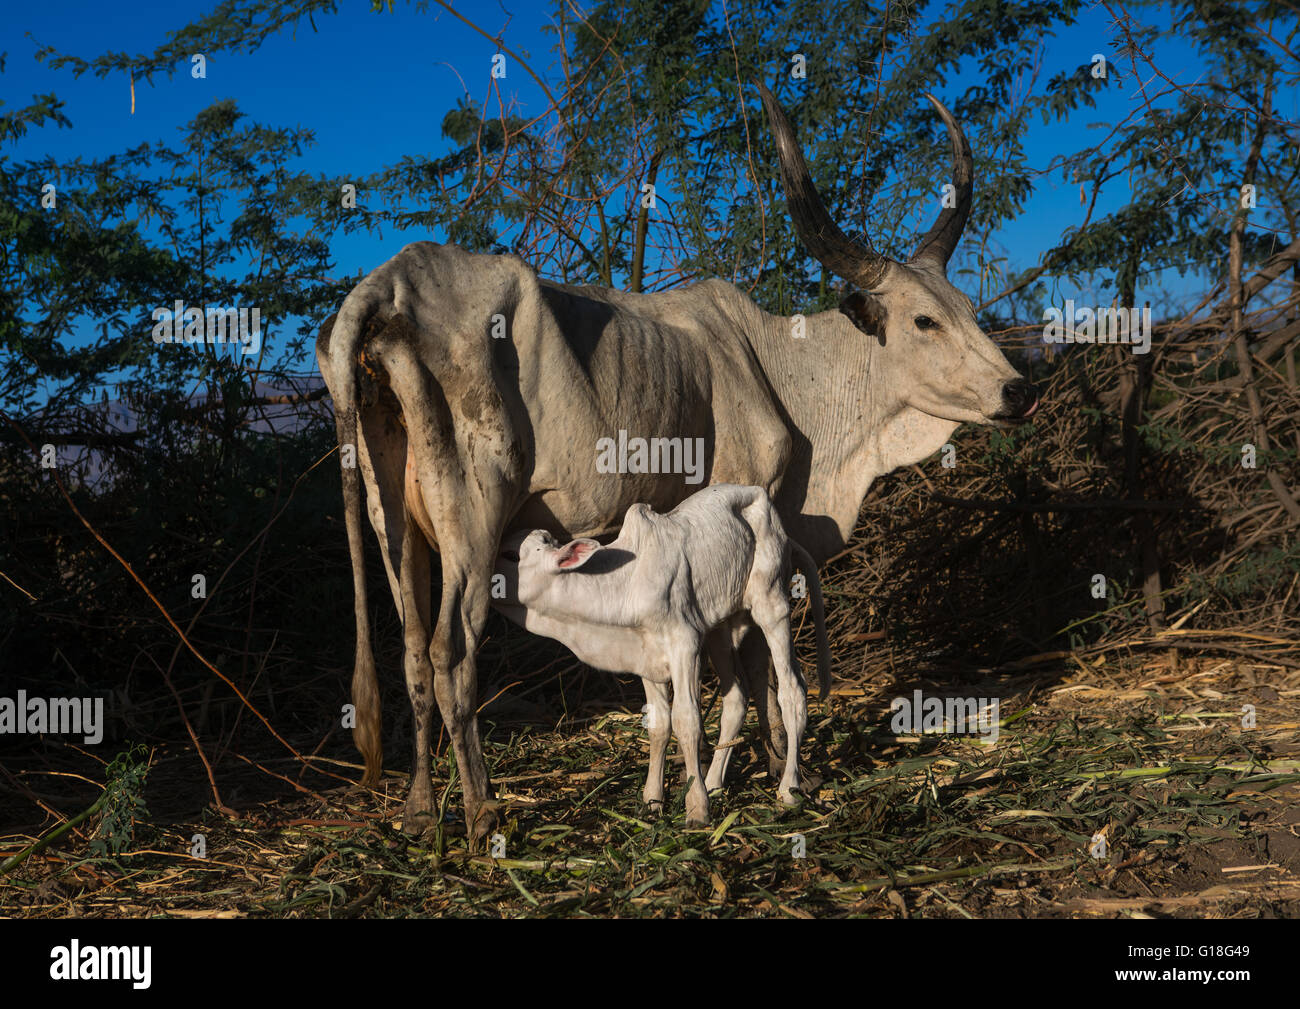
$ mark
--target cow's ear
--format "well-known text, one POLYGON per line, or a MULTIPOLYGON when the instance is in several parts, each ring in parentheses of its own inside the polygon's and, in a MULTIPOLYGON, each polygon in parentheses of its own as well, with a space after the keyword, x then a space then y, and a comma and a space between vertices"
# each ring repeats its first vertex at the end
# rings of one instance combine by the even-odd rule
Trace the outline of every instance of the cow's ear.
POLYGON ((593 539, 578 539, 558 548, 554 554, 554 558, 556 569, 562 571, 573 570, 582 566, 593 554, 601 549, 601 544, 593 539))
POLYGON ((839 309, 856 327, 867 335, 876 337, 882 346, 885 346, 886 311, 880 301, 870 294, 859 291, 853 291, 840 302, 839 309))

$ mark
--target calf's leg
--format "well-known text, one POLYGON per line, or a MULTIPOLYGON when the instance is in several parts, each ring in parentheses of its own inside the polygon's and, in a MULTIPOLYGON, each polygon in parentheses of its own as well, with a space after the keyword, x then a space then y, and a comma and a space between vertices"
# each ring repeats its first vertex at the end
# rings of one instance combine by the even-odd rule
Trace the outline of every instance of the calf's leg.
POLYGON ((700 746, 702 735, 699 692, 700 686, 700 649, 702 642, 697 638, 690 642, 680 641, 672 650, 670 665, 673 691, 672 706, 672 728, 685 761, 689 784, 686 800, 686 823, 688 827, 708 826, 709 820, 709 805, 703 777, 700 756, 700 746))
POLYGON ((748 695, 753 701, 758 721, 760 736, 767 756, 769 773, 776 779, 782 774, 787 754, 787 737, 780 712, 778 692, 764 635, 748 620, 742 627, 738 655, 742 673, 746 681, 748 695))
POLYGON ((751 612, 763 633, 772 656, 778 683, 778 698, 786 739, 786 756, 777 793, 782 802, 792 806, 798 802, 795 792, 800 790, 799 749, 807 722, 806 691, 795 655, 790 623, 790 607, 778 583, 769 594, 751 608, 751 612))
POLYGON ((650 744, 648 774, 643 793, 643 801, 652 811, 661 809, 664 796, 664 774, 666 755, 672 724, 672 710, 670 706, 668 684, 643 680, 647 703, 646 718, 650 744))
POLYGON ((722 786, 731 754, 734 748, 731 744, 737 737, 743 727, 747 698, 743 679, 738 673, 730 626, 725 624, 711 631, 706 640, 711 662, 720 680, 719 692, 722 696, 719 745, 715 750, 706 778, 706 790, 711 791, 722 786))

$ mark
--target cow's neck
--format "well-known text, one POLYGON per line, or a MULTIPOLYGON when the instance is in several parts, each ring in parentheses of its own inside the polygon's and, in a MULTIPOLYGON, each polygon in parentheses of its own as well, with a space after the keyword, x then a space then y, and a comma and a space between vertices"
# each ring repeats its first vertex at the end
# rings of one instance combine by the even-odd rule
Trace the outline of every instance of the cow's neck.
POLYGON ((849 539, 868 490, 875 479, 899 467, 916 463, 941 448, 959 424, 926 414, 906 405, 903 395, 911 379, 901 371, 905 363, 859 331, 838 310, 805 317, 803 338, 793 337, 795 319, 767 315, 756 308, 764 324, 747 328, 747 334, 774 392, 786 414, 794 441, 792 461, 778 498, 790 532, 820 561, 840 550, 849 539))

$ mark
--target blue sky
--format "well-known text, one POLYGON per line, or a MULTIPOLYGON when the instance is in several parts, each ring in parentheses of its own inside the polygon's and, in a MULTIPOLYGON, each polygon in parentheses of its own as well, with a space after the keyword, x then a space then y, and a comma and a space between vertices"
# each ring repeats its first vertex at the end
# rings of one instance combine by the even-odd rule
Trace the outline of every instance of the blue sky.
MULTIPOLYGON (((214 100, 233 97, 251 120, 273 126, 303 125, 315 131, 317 143, 302 167, 328 175, 365 175, 410 154, 440 154, 449 147, 440 134, 441 117, 466 89, 480 101, 488 88, 490 60, 497 47, 433 4, 423 13, 398 2, 393 13, 370 13, 368 0, 342 0, 339 13, 279 34, 253 54, 216 53, 209 58, 207 80, 193 80, 186 69, 136 85, 136 110, 131 115, 129 83, 122 75, 101 78, 52 69, 32 58, 38 42, 90 60, 108 51, 149 53, 173 31, 211 8, 211 3, 150 1, 106 6, 99 0, 63 1, 8 10, 2 95, 10 108, 24 104, 36 93, 54 92, 64 100, 73 130, 38 129, 2 153, 18 161, 48 155, 61 159, 107 156, 143 142, 179 138, 178 128, 214 100)), ((998 236, 1013 269, 1028 266, 1083 217, 1077 186, 1065 185, 1056 174, 1040 178, 1025 214, 998 236)), ((553 36, 540 33, 551 5, 507 0, 464 0, 457 9, 491 33, 502 32, 507 45, 529 58, 544 77, 554 64, 553 36)), ((1031 163, 1044 168, 1055 154, 1083 146, 1095 128, 1102 129, 1131 112, 1139 100, 1131 80, 1123 87, 1104 91, 1097 109, 1081 110, 1068 125, 1034 123, 1027 145, 1031 163)), ((1078 25, 1046 40, 1039 86, 1059 70, 1087 63, 1095 51, 1115 56, 1109 12, 1098 6, 1087 11, 1078 25)), ((429 235, 385 230, 384 236, 338 236, 333 247, 339 276, 373 268, 406 243, 429 235)), ((1189 50, 1167 46, 1156 53, 1158 65, 1176 79, 1191 83, 1200 73, 1189 50)), ((505 92, 516 96, 526 112, 545 109, 538 87, 520 68, 510 67, 505 92)), ((1296 96, 1293 91, 1277 97, 1278 113, 1297 119, 1296 96)), ((1125 202, 1125 187, 1115 184, 1097 214, 1125 202)), ((1181 290, 1199 289, 1199 282, 1171 277, 1164 282, 1181 290)), ((950 82, 947 98, 974 77, 950 82)))
MULTIPOLYGON (((38 42, 89 60, 107 52, 148 53, 165 41, 167 34, 212 9, 213 3, 147 1, 110 8, 93 0, 63 1, 10 12, 3 96, 9 105, 24 104, 32 94, 54 91, 63 101, 74 130, 37 130, 3 153, 20 160, 49 154, 56 158, 103 157, 141 143, 179 138, 178 129, 215 100, 234 97, 249 120, 272 126, 303 126, 315 131, 317 143, 302 163, 308 170, 328 175, 366 175, 411 154, 444 152, 450 147, 439 132, 443 116, 467 88, 480 101, 487 90, 490 62, 496 47, 438 7, 423 15, 398 3, 392 13, 372 14, 367 0, 342 0, 337 16, 316 17, 317 33, 305 22, 294 32, 286 29, 253 54, 222 52, 209 57, 206 80, 193 80, 186 69, 148 84, 136 81, 136 114, 131 114, 129 81, 119 74, 97 79, 90 72, 74 79, 71 69, 53 71, 32 57, 38 42)), ((543 67, 551 63, 550 40, 539 32, 545 5, 510 2, 515 17, 509 19, 497 5, 471 2, 457 8, 491 32, 507 26, 506 45, 527 52, 543 67)), ((385 231, 384 236, 339 236, 334 246, 339 275, 373 268, 408 242, 429 236, 385 231)), ((508 92, 517 91, 521 101, 541 110, 540 91, 523 72, 510 72, 508 92)))

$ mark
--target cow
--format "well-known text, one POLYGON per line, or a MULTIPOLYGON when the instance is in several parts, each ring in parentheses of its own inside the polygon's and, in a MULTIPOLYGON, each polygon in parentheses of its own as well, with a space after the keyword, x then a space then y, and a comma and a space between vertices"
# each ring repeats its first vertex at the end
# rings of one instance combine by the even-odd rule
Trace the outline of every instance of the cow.
MULTIPOLYGON (((973 157, 952 113, 928 94, 952 141, 954 195, 907 262, 892 260, 840 231, 826 212, 785 114, 765 87, 757 85, 773 132, 792 224, 809 253, 851 286, 838 309, 794 319, 769 315, 732 284, 715 279, 650 295, 544 281, 516 255, 480 255, 427 241, 409 244, 359 282, 318 335, 317 358, 334 403, 355 603, 354 741, 365 760, 364 784, 377 784, 382 764, 378 685, 370 633, 361 524, 361 486, 403 629, 405 678, 415 721, 414 757, 403 827, 415 833, 434 822, 430 722, 435 699, 451 741, 462 783, 467 833, 473 846, 494 829, 498 815, 479 736, 476 653, 490 608, 490 580, 504 534, 541 527, 565 539, 612 534, 630 505, 640 502, 666 512, 693 491, 694 473, 650 472, 635 464, 602 474, 595 467, 597 441, 628 436, 685 438, 703 446, 702 481, 762 487, 774 500, 787 533, 820 564, 844 547, 873 480, 936 452, 962 422, 1011 426, 1033 415, 1038 397, 977 324, 973 304, 944 274, 971 209, 973 157), (430 546, 440 554, 441 586, 435 621, 431 607, 430 546)), ((750 633, 740 652, 773 766, 787 747, 761 643, 750 633)))
POLYGON ((806 578, 817 637, 821 695, 829 695, 830 661, 817 566, 801 547, 786 537, 778 514, 763 488, 716 484, 692 495, 665 516, 639 503, 628 509, 618 537, 607 546, 586 537, 561 546, 546 530, 533 530, 497 563, 506 594, 494 606, 531 631, 561 641, 590 667, 641 676, 647 697, 650 763, 642 800, 653 810, 662 805, 664 765, 670 726, 684 757, 690 785, 686 805, 687 825, 702 826, 709 822, 708 792, 721 786, 734 740, 744 719, 745 695, 731 661, 737 618, 748 617, 761 629, 774 661, 782 722, 789 743, 777 796, 788 805, 796 804, 800 781, 798 751, 807 720, 805 688, 793 650, 786 581, 792 562, 806 578), (700 773, 700 655, 706 639, 722 684, 721 736, 707 778, 700 773), (668 686, 672 684, 671 723, 668 686))

